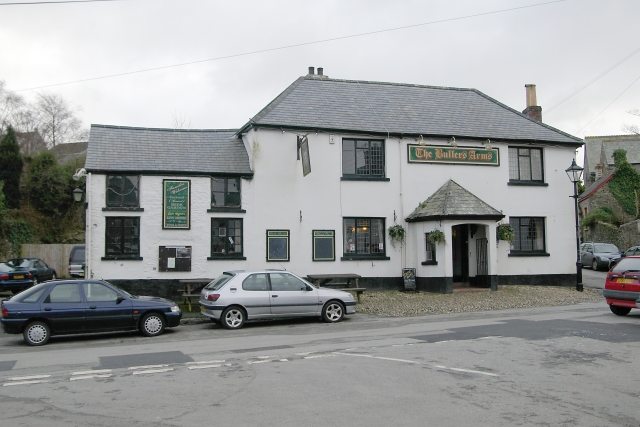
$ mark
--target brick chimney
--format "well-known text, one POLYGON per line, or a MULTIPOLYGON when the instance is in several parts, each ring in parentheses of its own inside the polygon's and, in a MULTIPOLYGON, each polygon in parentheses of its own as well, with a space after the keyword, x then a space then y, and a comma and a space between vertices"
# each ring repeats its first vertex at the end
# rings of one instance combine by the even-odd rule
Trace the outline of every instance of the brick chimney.
POLYGON ((537 121, 542 122, 542 107, 537 105, 536 88, 536 84, 525 84, 526 92, 526 108, 521 112, 530 118, 537 121))

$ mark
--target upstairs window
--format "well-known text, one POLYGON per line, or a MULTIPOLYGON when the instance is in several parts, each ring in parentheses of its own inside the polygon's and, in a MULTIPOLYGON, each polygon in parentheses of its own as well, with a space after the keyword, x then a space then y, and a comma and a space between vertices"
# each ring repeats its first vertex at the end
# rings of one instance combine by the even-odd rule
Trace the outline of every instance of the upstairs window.
POLYGON ((344 178, 360 179, 375 178, 385 178, 385 158, 384 141, 380 140, 364 140, 344 139, 342 149, 342 172, 344 178))
POLYGON ((240 208, 241 204, 240 179, 241 178, 211 177, 211 209, 222 208, 240 208))
POLYGON ((518 182, 543 183, 544 179, 543 172, 543 154, 541 148, 531 148, 509 147, 509 179, 513 182, 518 182))
POLYGON ((139 187, 140 175, 107 175, 106 202, 106 207, 123 208, 132 208, 139 207, 139 187))

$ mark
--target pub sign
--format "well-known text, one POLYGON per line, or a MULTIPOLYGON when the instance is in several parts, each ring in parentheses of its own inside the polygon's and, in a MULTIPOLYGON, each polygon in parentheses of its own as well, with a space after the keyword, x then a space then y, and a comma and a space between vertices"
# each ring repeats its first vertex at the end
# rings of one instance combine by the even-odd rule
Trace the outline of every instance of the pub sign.
POLYGON ((453 164, 499 166, 499 151, 497 148, 469 147, 436 146, 430 145, 426 146, 409 144, 408 147, 408 163, 430 163, 453 164))
POLYGON ((163 180, 163 229, 190 229, 190 180, 163 180))

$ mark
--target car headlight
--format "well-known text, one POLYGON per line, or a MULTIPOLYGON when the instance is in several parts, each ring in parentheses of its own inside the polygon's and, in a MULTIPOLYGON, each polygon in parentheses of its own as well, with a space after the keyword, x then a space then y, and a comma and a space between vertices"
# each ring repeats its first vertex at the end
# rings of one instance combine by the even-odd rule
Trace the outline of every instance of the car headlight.
POLYGON ((609 261, 610 259, 610 258, 605 256, 602 256, 599 258, 603 261, 609 261))
POLYGON ((179 312, 181 311, 179 307, 176 305, 171 307, 171 312, 179 312))

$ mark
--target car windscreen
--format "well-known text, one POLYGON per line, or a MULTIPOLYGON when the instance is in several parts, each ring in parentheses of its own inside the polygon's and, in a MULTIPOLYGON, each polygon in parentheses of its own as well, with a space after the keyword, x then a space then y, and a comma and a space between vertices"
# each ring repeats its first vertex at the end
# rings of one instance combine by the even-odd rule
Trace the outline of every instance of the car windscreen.
POLYGON ((83 248, 77 248, 72 251, 70 258, 70 264, 80 264, 84 262, 85 262, 85 249, 83 248))
POLYGON ((595 244, 594 247, 594 252, 599 253, 620 253, 619 249, 614 245, 612 244, 595 244))
POLYGON ((30 267, 30 262, 28 259, 19 258, 15 259, 12 259, 6 262, 9 264, 16 267, 30 267))
POLYGON ((6 263, 0 263, 0 272, 11 272, 16 271, 16 267, 15 269, 13 266, 9 265, 6 263))
POLYGON ((16 302, 34 303, 38 301, 43 294, 48 288, 48 286, 36 286, 28 289, 16 295, 9 299, 9 301, 16 302))
POLYGON ((223 273, 223 274, 212 281, 204 287, 204 289, 209 290, 218 290, 233 277, 233 275, 228 273, 223 273))
POLYGON ((619 273, 628 272, 640 272, 640 258, 624 258, 611 269, 611 272, 619 273))

